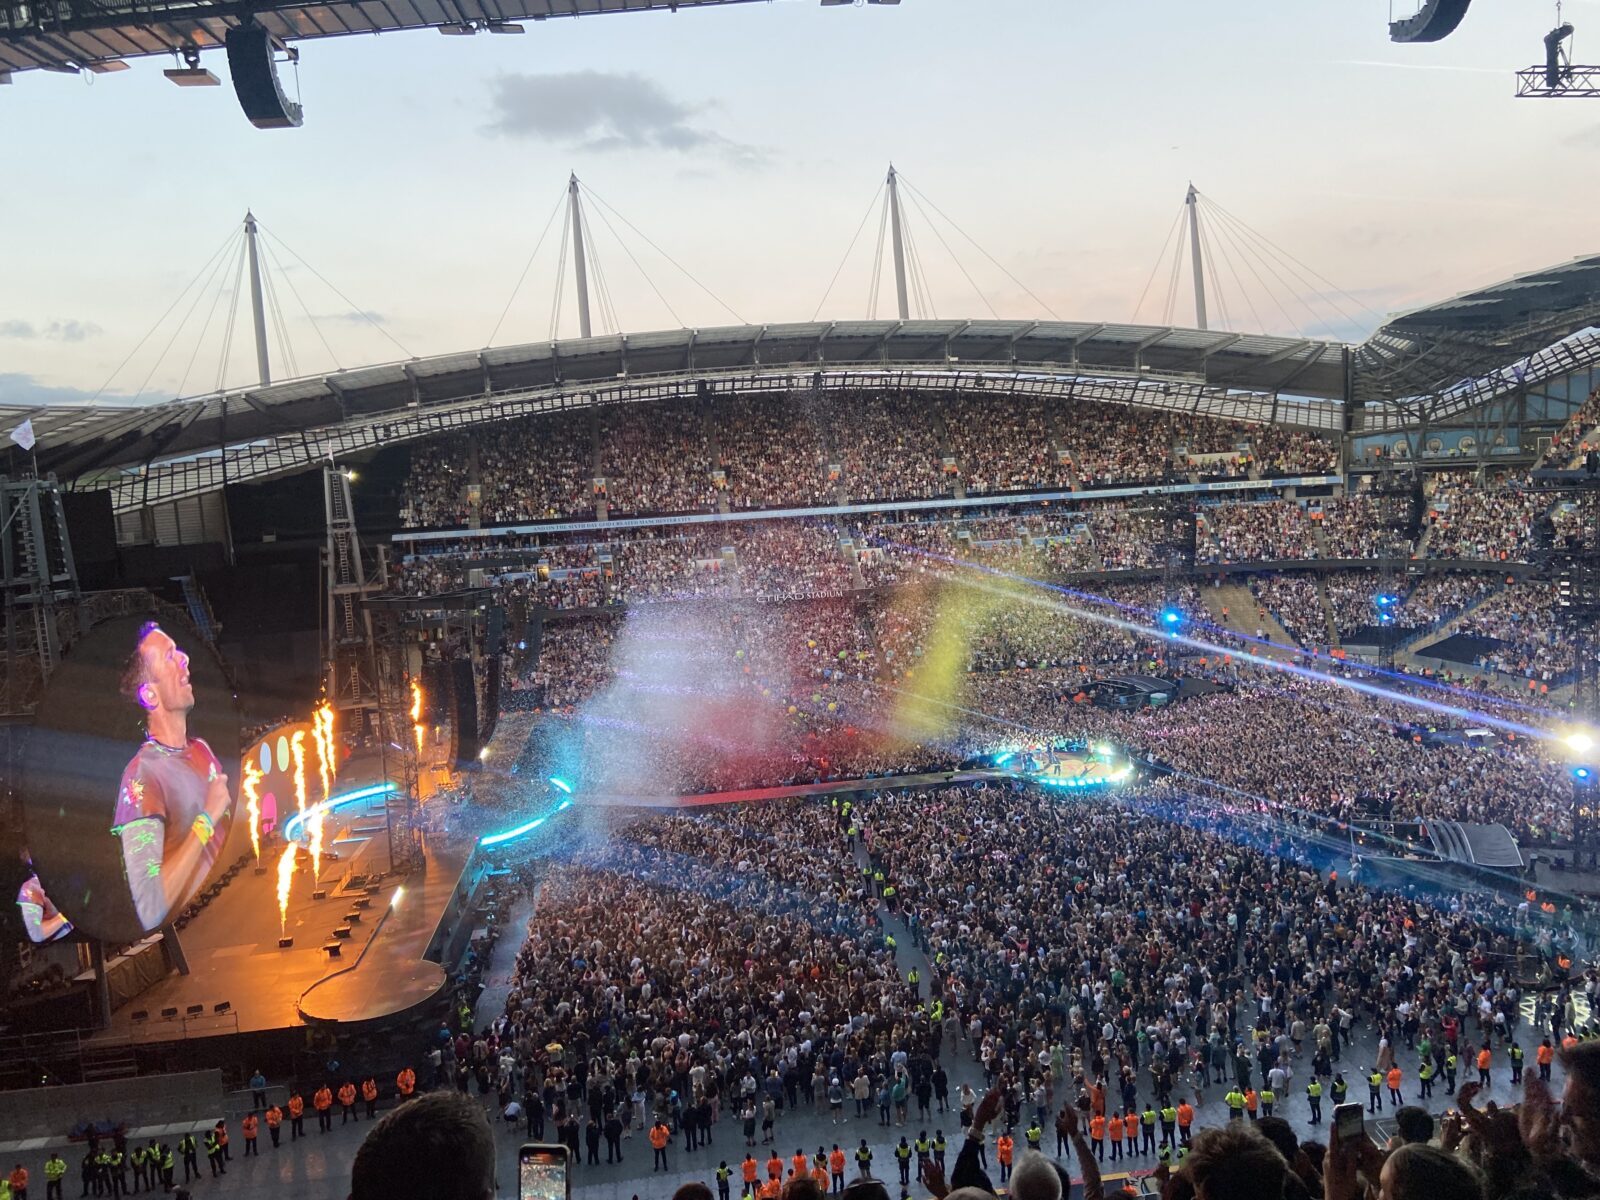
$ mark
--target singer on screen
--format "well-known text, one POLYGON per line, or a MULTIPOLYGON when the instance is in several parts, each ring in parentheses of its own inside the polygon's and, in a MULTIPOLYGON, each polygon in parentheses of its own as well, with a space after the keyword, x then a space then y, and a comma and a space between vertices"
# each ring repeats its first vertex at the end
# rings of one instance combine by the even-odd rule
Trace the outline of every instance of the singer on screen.
POLYGON ((122 693, 146 711, 146 739, 122 773, 112 831, 121 841, 125 874, 140 924, 146 932, 158 928, 197 891, 209 873, 226 840, 233 809, 227 779, 215 754, 203 739, 188 737, 188 717, 195 704, 187 654, 153 621, 145 625, 122 678, 122 693))

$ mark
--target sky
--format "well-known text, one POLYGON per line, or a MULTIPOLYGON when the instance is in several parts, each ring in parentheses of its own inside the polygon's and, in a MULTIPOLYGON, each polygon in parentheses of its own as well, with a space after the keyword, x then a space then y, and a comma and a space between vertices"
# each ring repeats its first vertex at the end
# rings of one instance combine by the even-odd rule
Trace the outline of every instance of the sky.
MULTIPOLYGON (((274 378, 550 338, 566 180, 574 171, 593 196, 587 217, 610 304, 596 303, 596 330, 643 330, 868 317, 885 171, 891 160, 909 183, 904 208, 928 290, 912 314, 1193 324, 1187 262, 1173 287, 1171 232, 1189 182, 1242 225, 1209 217, 1216 282, 1211 327, 1360 339, 1388 314, 1600 249, 1600 104, 1513 99, 1513 71, 1537 63, 1555 8, 1527 0, 1478 0, 1457 34, 1436 45, 1391 45, 1388 0, 1090 3, 1085 0, 905 0, 894 6, 821 7, 816 0, 774 0, 716 8, 529 23, 525 36, 443 37, 432 30, 298 43, 302 129, 259 131, 245 122, 230 88, 178 89, 161 76, 168 59, 134 59, 131 71, 94 78, 26 72, 0 91, 7 183, 0 195, 0 403, 154 400, 256 381, 248 312, 235 309, 237 231, 248 208, 267 229, 265 260, 284 320, 271 334, 274 378)), ((1566 0, 1577 60, 1600 59, 1600 0, 1566 0)), ((556 327, 560 337, 578 332, 570 278, 556 327)), ((894 316, 894 283, 883 267, 876 316, 894 316)))

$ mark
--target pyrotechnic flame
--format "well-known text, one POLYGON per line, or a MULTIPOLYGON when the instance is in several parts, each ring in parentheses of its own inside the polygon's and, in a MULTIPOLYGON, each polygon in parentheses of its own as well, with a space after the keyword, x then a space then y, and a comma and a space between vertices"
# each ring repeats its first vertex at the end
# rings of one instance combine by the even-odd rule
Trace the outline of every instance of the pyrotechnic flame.
POLYGON ((303 815, 306 809, 306 789, 304 740, 306 735, 304 730, 298 730, 292 736, 291 747, 294 775, 294 785, 298 811, 303 815))
POLYGON ((280 937, 286 932, 286 914, 292 879, 296 868, 295 858, 297 846, 291 841, 286 847, 278 865, 277 878, 277 897, 280 914, 280 937))
POLYGON ((321 809, 314 811, 308 822, 309 831, 308 840, 308 846, 313 862, 313 883, 320 878, 320 860, 323 848, 324 820, 325 813, 321 809))
POLYGON ((423 708, 424 693, 420 683, 414 679, 409 682, 412 695, 412 703, 410 711, 419 757, 423 752, 425 732, 421 719, 423 708))
POLYGON ((255 858, 258 863, 260 858, 260 810, 258 786, 263 777, 259 769, 253 761, 246 761, 243 767, 241 789, 246 797, 250 836, 255 858))
POLYGON ((330 704, 324 703, 314 714, 313 732, 316 742, 320 780, 323 802, 329 798, 333 779, 337 768, 334 743, 334 712, 330 704))

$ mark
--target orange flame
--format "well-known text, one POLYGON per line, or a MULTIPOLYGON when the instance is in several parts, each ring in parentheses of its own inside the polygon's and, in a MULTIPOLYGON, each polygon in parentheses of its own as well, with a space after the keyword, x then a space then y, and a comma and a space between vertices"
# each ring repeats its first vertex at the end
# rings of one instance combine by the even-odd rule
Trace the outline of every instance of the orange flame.
POLYGON ((410 713, 419 756, 423 753, 425 730, 421 721, 424 697, 424 692, 419 682, 413 678, 410 682, 412 697, 410 713))
POLYGON ((309 833, 308 837, 309 849, 313 863, 313 881, 320 879, 320 860, 323 850, 324 826, 324 813, 316 810, 308 820, 309 833))
POLYGON ((305 747, 304 742, 306 734, 304 730, 297 730, 292 736, 291 747, 294 775, 294 786, 298 810, 302 815, 306 809, 305 747))
POLYGON ((292 879, 296 869, 296 844, 291 842, 286 846, 278 865, 277 874, 277 897, 280 914, 280 937, 286 932, 286 914, 292 879))
POLYGON ((243 766, 241 788, 246 798, 250 837, 255 859, 259 864, 260 854, 260 808, 258 787, 263 777, 255 762, 247 760, 243 766))
POLYGON ((319 772, 323 801, 329 799, 332 781, 337 769, 334 741, 334 712, 330 704, 324 703, 314 713, 313 734, 316 741, 319 772))

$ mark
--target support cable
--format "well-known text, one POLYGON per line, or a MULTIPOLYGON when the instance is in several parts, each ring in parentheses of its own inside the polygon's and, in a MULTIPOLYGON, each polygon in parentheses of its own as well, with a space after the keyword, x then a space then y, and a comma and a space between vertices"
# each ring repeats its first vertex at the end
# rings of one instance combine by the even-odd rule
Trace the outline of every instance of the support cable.
POLYGON ((1174 235, 1182 225, 1185 207, 1180 205, 1177 217, 1163 242, 1159 253, 1133 311, 1132 321, 1137 324, 1143 304, 1153 282, 1165 258, 1168 245, 1172 242, 1174 235))
POLYGON ((881 289, 882 269, 890 208, 890 200, 886 195, 880 213, 880 222, 873 268, 869 286, 868 309, 868 320, 876 320, 881 289))
POLYGON ((621 328, 611 303, 599 254, 597 241, 593 236, 592 224, 580 204, 579 215, 580 226, 583 232, 585 250, 592 273, 602 326, 608 323, 611 330, 620 334, 621 328))
POLYGON ((1213 228, 1211 222, 1207 220, 1204 227, 1204 236, 1208 246, 1215 240, 1218 255, 1231 276, 1241 296, 1255 323, 1254 329, 1258 332, 1266 332, 1266 325, 1261 319, 1245 286, 1231 255, 1223 241, 1221 230, 1213 228))
POLYGON ((290 378, 297 378, 299 374, 298 364, 293 351, 287 328, 278 299, 275 285, 270 271, 262 270, 265 300, 272 314, 275 333, 281 357, 290 378))
MULTIPOLYGON (((215 294, 200 329, 192 351, 186 363, 176 391, 178 398, 183 396, 187 381, 201 348, 204 344, 207 333, 223 298, 228 292, 226 273, 224 271, 217 283, 215 294)), ((222 264, 217 269, 221 270, 222 264)))
MULTIPOLYGON (((140 384, 131 400, 137 400, 143 395, 150 382, 188 322, 194 311, 209 289, 209 277, 207 282, 194 291, 193 298, 140 384)), ((244 247, 241 240, 241 252, 244 247)))
POLYGON ((189 291, 213 266, 217 259, 223 257, 236 238, 243 238, 242 226, 235 226, 223 242, 205 262, 190 281, 173 300, 166 310, 139 340, 90 398, 90 404, 104 393, 120 372, 178 306, 189 291))
POLYGON ((936 312, 933 305, 931 290, 928 286, 920 255, 915 243, 910 220, 902 220, 908 271, 917 306, 920 319, 936 318, 936 312))
MULTIPOLYGON (((1296 323, 1278 298, 1277 294, 1256 269, 1255 255, 1236 241, 1237 235, 1225 224, 1219 221, 1211 225, 1220 245, 1231 246, 1266 296, 1278 310, 1285 323, 1285 331, 1292 332, 1297 329, 1296 323)), ((1233 261, 1224 248, 1224 256, 1232 270, 1233 261)), ((1253 315, 1256 311, 1249 299, 1248 291, 1244 291, 1253 315)), ((1260 327, 1264 333, 1266 329, 1263 323, 1260 327)))
POLYGON ((555 279, 554 298, 551 312, 549 340, 553 342, 557 339, 562 300, 564 292, 566 269, 570 244, 569 238, 571 223, 571 208, 568 204, 563 221, 563 227, 560 242, 560 252, 555 279))
POLYGON ((611 212, 620 221, 677 269, 741 324, 750 324, 747 320, 656 244, 652 240, 629 221, 624 215, 595 192, 592 187, 586 187, 586 193, 611 212))
POLYGON ((1180 226, 1178 240, 1173 259, 1161 324, 1168 327, 1172 325, 1176 304, 1177 292, 1181 275, 1183 257, 1189 243, 1189 222, 1183 221, 1180 226))
POLYGON ((667 310, 672 319, 681 328, 687 328, 686 324, 673 307, 618 233, 603 211, 596 209, 597 214, 613 237, 656 296, 667 310))
POLYGON ((258 220, 257 225, 260 230, 270 234, 288 254, 292 256, 364 320, 395 346, 408 358, 416 357, 364 309, 357 305, 319 272, 290 246, 258 220))
POLYGON ((564 187, 555 207, 551 213, 520 273, 508 299, 485 345, 492 345, 510 310, 536 257, 543 245, 557 213, 567 202, 567 192, 564 187))
POLYGON ((978 295, 981 301, 992 317, 998 319, 998 314, 934 224, 923 209, 913 194, 910 198, 919 215, 927 224, 940 244, 945 250, 968 283, 978 295))
MULTIPOLYGON (((623 326, 618 312, 615 306, 615 295, 611 288, 597 257, 596 258, 596 268, 600 276, 600 281, 613 329, 620 336, 623 332, 623 326)), ((586 232, 586 244, 599 244, 592 231, 592 225, 587 209, 583 214, 586 232)))
MULTIPOLYGON (((1306 312, 1310 328, 1326 322, 1324 316, 1311 307, 1302 293, 1301 287, 1309 288, 1313 296, 1321 296, 1316 287, 1300 276, 1287 277, 1281 263, 1267 256, 1258 248, 1245 241, 1242 232, 1245 227, 1237 224, 1230 225, 1219 217, 1215 220, 1218 228, 1227 228, 1241 239, 1241 244, 1252 253, 1270 275, 1280 283, 1293 302, 1306 312)), ((1335 306, 1335 310, 1341 318, 1348 321, 1350 317, 1335 306)), ((1290 329, 1296 329, 1296 322, 1290 321, 1290 329)), ((1208 210, 1207 216, 1216 216, 1208 210)))
POLYGON ((283 279, 336 367, 343 370, 342 363, 324 334, 320 324, 311 312, 293 283, 292 276, 287 272, 271 247, 270 243, 262 242, 263 247, 274 268, 283 279))
MULTIPOLYGON (((1381 323, 1383 319, 1382 315, 1320 274, 1255 230, 1234 214, 1202 194, 1201 199, 1210 209, 1214 209, 1221 217, 1235 225, 1252 240, 1260 243, 1280 259, 1296 268, 1305 275, 1321 284, 1323 288, 1344 298, 1375 320, 1381 323)), ((1347 320, 1352 319, 1329 296, 1328 301, 1347 320)), ((1358 320, 1352 324, 1362 324, 1358 320)))
POLYGON ((931 209, 943 219, 985 257, 1021 289, 1051 317, 1059 322, 1062 318, 967 233, 901 173, 897 173, 898 180, 906 185, 920 198, 926 201, 931 209))
POLYGON ((217 380, 215 390, 220 393, 224 390, 226 375, 242 292, 242 284, 246 259, 246 247, 241 243, 232 291, 234 301, 230 307, 227 328, 219 354, 219 362, 217 380))
POLYGON ((880 183, 857 228, 816 309, 813 314, 812 321, 816 321, 840 275, 873 210, 879 194, 883 191, 885 184, 880 183))
POLYGON ((1199 238, 1202 249, 1202 257, 1205 267, 1206 277, 1215 297, 1223 318, 1224 328, 1233 328, 1233 324, 1218 275, 1210 237, 1205 224, 1199 224, 1199 238))

